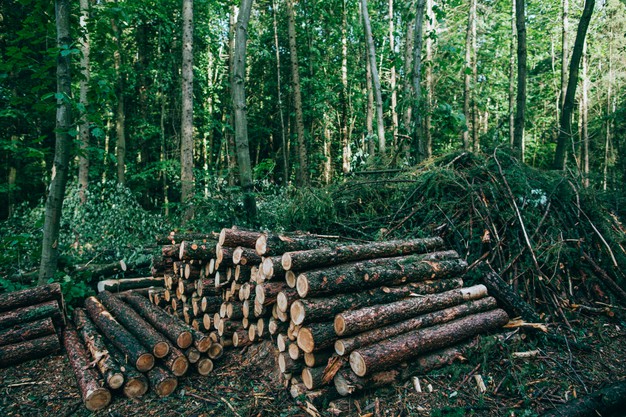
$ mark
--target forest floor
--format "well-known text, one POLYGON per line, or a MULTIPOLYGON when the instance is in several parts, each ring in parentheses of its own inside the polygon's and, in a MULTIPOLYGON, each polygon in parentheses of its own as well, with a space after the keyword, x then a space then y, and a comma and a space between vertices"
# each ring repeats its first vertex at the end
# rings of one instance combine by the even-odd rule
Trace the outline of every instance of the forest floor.
POLYGON ((160 398, 150 392, 140 399, 131 400, 116 394, 108 408, 92 414, 83 407, 78 388, 66 357, 56 356, 29 362, 0 371, 0 415, 5 416, 199 416, 346 416, 535 416, 576 396, 580 396, 626 377, 626 325, 624 310, 616 310, 613 316, 572 313, 570 319, 573 330, 570 334, 577 342, 591 347, 589 351, 578 350, 569 344, 552 341, 546 342, 536 335, 517 335, 509 340, 481 344, 466 360, 419 377, 423 393, 417 393, 412 382, 364 392, 349 398, 332 402, 330 398, 317 405, 318 413, 300 404, 276 381, 272 370, 276 368, 267 347, 275 346, 272 341, 242 349, 228 349, 224 357, 217 361, 215 370, 207 377, 192 375, 180 379, 178 389, 170 397, 160 398), (481 375, 487 388, 484 394, 479 393, 474 375, 481 375), (538 351, 532 358, 515 358, 514 352, 538 351))

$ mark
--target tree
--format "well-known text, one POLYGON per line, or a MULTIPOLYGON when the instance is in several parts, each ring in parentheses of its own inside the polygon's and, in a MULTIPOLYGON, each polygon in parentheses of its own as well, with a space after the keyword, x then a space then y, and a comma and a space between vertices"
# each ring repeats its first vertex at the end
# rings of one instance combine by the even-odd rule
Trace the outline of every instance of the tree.
MULTIPOLYGON (((473 53, 472 48, 475 44, 476 30, 476 4, 477 0, 471 0, 469 5, 467 29, 466 30, 465 55, 464 84, 464 98, 463 111, 465 118, 467 127, 463 132, 463 146, 465 150, 470 150, 470 142, 469 138, 470 132, 470 127, 471 111, 470 106, 472 102, 472 95, 471 82, 474 71, 474 67, 475 63, 472 59, 473 53)), ((471 126, 472 132, 476 132, 476 128, 472 122, 471 126)), ((473 133, 471 137, 475 137, 473 133)))
POLYGON ((517 56, 518 60, 517 69, 517 86, 516 113, 514 123, 514 129, 513 152, 521 162, 524 160, 524 131, 526 100, 526 81, 527 59, 526 33, 525 16, 525 0, 516 0, 516 23, 517 39, 518 43, 517 48, 517 56))
POLYGON ((80 137, 80 145, 79 166, 78 181, 80 189, 80 199, 83 204, 86 200, 86 191, 88 187, 89 175, 89 157, 88 152, 90 141, 90 125, 88 115, 89 100, 88 100, 90 77, 90 40, 88 24, 89 16, 89 0, 80 0, 80 24, 82 33, 80 66, 82 74, 79 87, 80 91, 80 96, 79 101, 82 113, 79 129, 80 137))
POLYGON ((245 91, 245 74, 247 31, 253 0, 241 0, 240 9, 238 14, 235 32, 235 43, 233 69, 231 92, 234 111, 236 152, 239 169, 239 178, 244 194, 244 209, 249 220, 253 220, 256 216, 256 203, 253 191, 252 173, 249 148, 247 118, 246 100, 245 91))
POLYGON ((422 102, 421 84, 422 72, 422 57, 421 59, 423 40, 423 23, 426 0, 417 0, 415 16, 414 38, 413 61, 413 83, 414 103, 413 110, 414 126, 413 134, 416 140, 419 154, 418 160, 424 159, 427 156, 423 154, 422 133, 422 113, 423 109, 422 102))
POLYGON ((193 0, 183 0, 183 9, 182 13, 183 23, 182 68, 182 106, 181 129, 181 204, 187 205, 183 219, 190 220, 193 216, 193 209, 190 203, 194 194, 194 157, 193 153, 194 149, 193 124, 193 0))
POLYGON ((70 62, 72 41, 70 35, 70 5, 68 0, 55 0, 55 13, 58 51, 57 60, 57 85, 56 138, 55 151, 48 196, 46 201, 42 248, 38 284, 43 285, 53 278, 57 269, 60 221, 68 173, 72 144, 72 138, 70 131, 72 126, 71 99, 71 85, 70 62))
POLYGON ((593 12, 595 4, 595 0, 585 0, 585 5, 579 23, 569 68, 569 76, 565 98, 561 115, 559 132, 553 167, 554 169, 561 170, 565 169, 566 153, 566 149, 572 136, 572 128, 571 121, 574 105, 576 91, 578 80, 579 68, 583 52, 586 34, 593 12))
POLYGON ((122 50, 122 31, 117 20, 113 17, 110 22, 115 38, 116 48, 114 52, 114 65, 117 79, 116 84, 117 105, 115 115, 115 125, 117 141, 116 146, 117 172, 117 182, 125 186, 126 180, 125 174, 126 168, 126 136, 125 131, 126 115, 124 95, 125 88, 124 81, 122 50))

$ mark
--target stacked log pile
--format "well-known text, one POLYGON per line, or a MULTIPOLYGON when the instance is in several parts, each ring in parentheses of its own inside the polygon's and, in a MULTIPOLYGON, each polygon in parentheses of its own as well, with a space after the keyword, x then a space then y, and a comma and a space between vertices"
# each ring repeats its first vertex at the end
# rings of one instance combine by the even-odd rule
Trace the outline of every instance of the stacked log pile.
POLYGON ((0 295, 0 368, 6 367, 55 353, 60 350, 60 340, 58 334, 65 324, 63 297, 59 283, 55 283, 47 285, 35 287, 20 291, 13 292, 0 295))

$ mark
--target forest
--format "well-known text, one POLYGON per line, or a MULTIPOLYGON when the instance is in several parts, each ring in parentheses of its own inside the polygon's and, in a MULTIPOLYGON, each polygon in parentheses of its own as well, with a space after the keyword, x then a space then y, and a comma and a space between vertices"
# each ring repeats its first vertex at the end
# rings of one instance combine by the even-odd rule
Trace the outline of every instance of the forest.
MULTIPOLYGON (((44 284, 59 285, 69 309, 79 308, 101 279, 141 277, 155 271, 155 258, 170 242, 162 237, 195 233, 212 238, 234 226, 265 236, 281 233, 358 244, 441 238, 441 246, 458 255, 467 285, 481 284, 496 272, 528 308, 520 315, 547 333, 543 340, 531 330, 517 341, 482 343, 471 363, 452 368, 445 381, 429 376, 439 394, 425 406, 436 411, 449 406, 462 415, 470 404, 490 415, 528 408, 530 416, 602 387, 624 371, 619 355, 624 343, 626 289, 626 207, 626 0, 402 0, 184 0, 176 2, 161 0, 5 0, 0 3, 0 177, 0 294, 44 284), (482 367, 492 393, 468 394, 465 384, 482 367), (516 350, 533 348, 542 364, 507 366, 516 350), (561 359, 547 365, 550 355, 561 359)), ((255 397, 249 411, 284 412, 280 403, 255 397)), ((413 414, 406 402, 387 396, 392 410, 413 414)))

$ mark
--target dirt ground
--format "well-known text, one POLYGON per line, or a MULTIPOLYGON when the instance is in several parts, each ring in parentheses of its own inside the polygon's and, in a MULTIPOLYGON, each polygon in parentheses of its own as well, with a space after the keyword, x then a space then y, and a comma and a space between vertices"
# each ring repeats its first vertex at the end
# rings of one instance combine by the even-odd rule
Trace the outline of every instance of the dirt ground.
POLYGON ((170 397, 160 398, 150 392, 140 399, 127 399, 115 392, 110 407, 93 414, 84 408, 69 364, 65 356, 55 356, 0 370, 0 416, 7 416, 196 416, 301 416, 330 415, 375 417, 382 416, 535 416, 576 396, 580 396, 626 378, 626 323, 623 310, 614 316, 571 313, 569 339, 591 349, 586 350, 557 338, 548 341, 536 334, 522 333, 506 341, 479 344, 479 348, 467 356, 467 360, 418 377, 423 393, 417 393, 412 381, 336 400, 327 398, 316 404, 317 412, 294 400, 284 388, 273 379, 271 354, 264 358, 250 353, 259 351, 258 347, 230 350, 217 362, 215 370, 207 378, 192 374, 180 379, 178 389, 170 397), (486 393, 479 392, 476 375, 481 375, 486 387, 486 393), (519 352, 532 352, 528 358, 517 358, 519 352))

